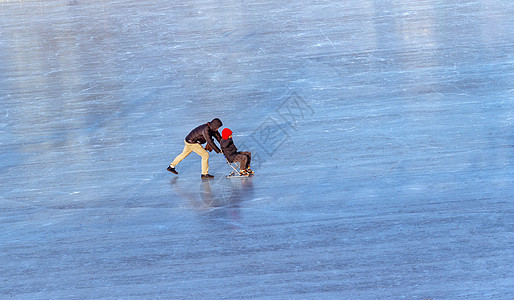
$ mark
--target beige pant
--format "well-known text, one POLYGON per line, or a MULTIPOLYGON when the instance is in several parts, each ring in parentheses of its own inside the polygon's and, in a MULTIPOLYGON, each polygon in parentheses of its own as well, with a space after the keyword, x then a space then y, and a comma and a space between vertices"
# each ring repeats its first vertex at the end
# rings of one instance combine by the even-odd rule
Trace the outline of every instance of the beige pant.
POLYGON ((170 165, 173 168, 185 158, 192 152, 196 153, 202 157, 201 166, 202 164, 202 173, 203 175, 208 174, 209 168, 208 160, 209 158, 209 154, 200 144, 196 143, 189 143, 185 142, 185 145, 182 153, 178 155, 170 165))

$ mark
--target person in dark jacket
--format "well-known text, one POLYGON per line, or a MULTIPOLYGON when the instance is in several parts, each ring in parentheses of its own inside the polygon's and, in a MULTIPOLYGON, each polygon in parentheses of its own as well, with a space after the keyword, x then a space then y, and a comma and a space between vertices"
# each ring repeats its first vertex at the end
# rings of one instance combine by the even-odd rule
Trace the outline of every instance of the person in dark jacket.
POLYGON ((217 153, 222 152, 214 142, 213 138, 214 138, 221 143, 221 136, 217 130, 222 126, 221 119, 215 118, 210 122, 201 125, 192 130, 185 138, 185 145, 182 153, 178 155, 168 167, 167 170, 178 175, 178 173, 175 169, 178 163, 179 163, 193 151, 202 157, 202 169, 201 178, 211 178, 215 177, 208 173, 209 169, 209 162, 208 164, 209 155, 208 151, 214 150, 217 153), (201 145, 207 143, 204 149, 201 145))
POLYGON ((239 162, 240 164, 241 173, 246 175, 247 174, 253 174, 254 172, 250 169, 251 157, 251 153, 246 151, 244 152, 239 152, 233 142, 232 137, 232 131, 226 127, 222 132, 222 140, 220 143, 222 151, 225 156, 229 162, 239 162))

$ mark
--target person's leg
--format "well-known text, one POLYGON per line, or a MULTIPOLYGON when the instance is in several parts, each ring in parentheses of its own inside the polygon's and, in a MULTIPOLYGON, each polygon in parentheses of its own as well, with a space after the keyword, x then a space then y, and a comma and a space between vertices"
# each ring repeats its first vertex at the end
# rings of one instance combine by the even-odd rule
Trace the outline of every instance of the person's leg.
POLYGON ((246 169, 248 165, 247 163, 248 161, 248 156, 242 153, 238 153, 238 154, 234 156, 233 160, 234 162, 238 162, 240 163, 240 167, 241 171, 246 169))
POLYGON ((209 157, 209 153, 199 144, 189 144, 193 146, 191 146, 192 151, 193 151, 199 155, 200 155, 202 159, 201 163, 202 169, 202 175, 204 175, 208 174, 209 169, 209 165, 208 161, 209 157))
POLYGON ((251 163, 251 152, 245 151, 240 153, 243 154, 247 156, 247 165, 246 163, 247 169, 250 167, 251 163))
POLYGON ((173 168, 175 168, 178 163, 179 163, 192 152, 192 150, 189 143, 185 142, 185 145, 182 153, 177 156, 170 165, 173 168))

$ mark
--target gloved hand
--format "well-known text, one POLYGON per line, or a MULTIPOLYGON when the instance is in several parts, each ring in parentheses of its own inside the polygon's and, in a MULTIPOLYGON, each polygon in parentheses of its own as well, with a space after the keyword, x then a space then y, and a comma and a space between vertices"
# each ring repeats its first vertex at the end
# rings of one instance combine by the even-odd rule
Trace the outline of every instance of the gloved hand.
POLYGON ((205 151, 206 150, 210 152, 214 149, 207 143, 205 147, 205 151))

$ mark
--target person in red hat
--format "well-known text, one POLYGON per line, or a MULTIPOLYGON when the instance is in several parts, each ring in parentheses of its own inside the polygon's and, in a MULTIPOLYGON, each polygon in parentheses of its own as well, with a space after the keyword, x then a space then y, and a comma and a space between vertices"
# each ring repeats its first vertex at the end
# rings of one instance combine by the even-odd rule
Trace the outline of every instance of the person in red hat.
POLYGON ((240 164, 241 173, 245 175, 249 174, 253 174, 253 172, 250 168, 251 158, 251 153, 247 151, 243 152, 239 152, 234 144, 232 139, 233 135, 231 129, 225 128, 222 132, 222 139, 220 143, 222 152, 225 156, 229 162, 239 162, 240 164))

